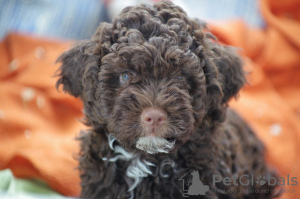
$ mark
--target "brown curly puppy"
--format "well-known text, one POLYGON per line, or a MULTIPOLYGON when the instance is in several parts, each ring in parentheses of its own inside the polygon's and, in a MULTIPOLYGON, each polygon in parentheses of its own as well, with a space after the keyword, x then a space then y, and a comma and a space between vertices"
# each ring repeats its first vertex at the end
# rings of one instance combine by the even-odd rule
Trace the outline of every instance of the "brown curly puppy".
MULTIPOLYGON (((231 47, 219 45, 215 38, 201 21, 189 18, 181 8, 169 2, 159 2, 153 6, 145 5, 125 8, 120 15, 111 23, 102 23, 91 40, 79 42, 76 46, 59 57, 58 62, 62 62, 57 87, 63 84, 63 89, 76 97, 80 97, 84 104, 85 123, 92 129, 81 134, 80 168, 82 184, 82 198, 153 198, 157 199, 164 198, 273 198, 272 192, 276 186, 271 183, 255 183, 256 177, 261 176, 268 178, 277 176, 267 168, 264 158, 264 147, 241 118, 227 107, 228 100, 236 95, 245 82, 242 62, 231 47), (205 189, 198 193, 187 192, 188 185, 181 178, 191 171, 195 177, 194 182, 202 182, 205 189), (250 184, 251 176, 255 178, 250 184)), ((187 182, 192 183, 190 177, 187 182)))

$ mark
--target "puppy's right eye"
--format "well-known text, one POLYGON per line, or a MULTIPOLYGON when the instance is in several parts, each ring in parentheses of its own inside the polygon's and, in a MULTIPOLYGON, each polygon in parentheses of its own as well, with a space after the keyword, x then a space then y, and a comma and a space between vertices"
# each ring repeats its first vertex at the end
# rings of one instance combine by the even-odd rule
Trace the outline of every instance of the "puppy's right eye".
POLYGON ((128 83, 131 78, 131 74, 128 72, 124 72, 126 73, 122 73, 120 77, 120 82, 123 84, 128 83))

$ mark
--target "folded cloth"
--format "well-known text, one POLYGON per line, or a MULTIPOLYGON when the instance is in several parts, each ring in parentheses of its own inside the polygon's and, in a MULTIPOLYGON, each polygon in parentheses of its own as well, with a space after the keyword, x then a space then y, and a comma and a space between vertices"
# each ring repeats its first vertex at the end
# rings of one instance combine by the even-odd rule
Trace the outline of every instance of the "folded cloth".
MULTIPOLYGON (((78 170, 76 170, 77 164, 73 154, 78 153, 78 144, 74 139, 81 129, 86 128, 77 120, 82 117, 80 101, 55 90, 56 79, 52 76, 58 68, 54 63, 59 54, 70 47, 70 43, 43 40, 14 34, 8 36, 0 45, 0 141, 0 169, 10 168, 17 177, 37 178, 46 182, 50 187, 65 195, 77 197, 80 191, 78 170)), ((299 144, 300 140, 300 58, 299 54, 300 48, 300 2, 296 0, 261 0, 261 9, 267 25, 264 30, 250 28, 238 20, 219 24, 210 24, 212 32, 219 37, 219 42, 226 44, 241 47, 240 51, 244 58, 250 84, 242 90, 238 101, 232 100, 229 104, 240 113, 254 129, 265 144, 267 149, 267 162, 279 170, 281 176, 285 178, 286 191, 281 198, 300 198, 300 191, 290 182, 287 186, 287 180, 295 177, 300 182, 300 148, 299 144)))
POLYGON ((300 13, 300 1, 296 0, 283 1, 277 0, 262 0, 260 3, 262 13, 266 21, 266 26, 264 30, 247 28, 243 22, 239 21, 211 25, 212 32, 219 37, 220 41, 226 44, 233 45, 241 48, 240 52, 243 54, 246 67, 246 70, 250 73, 248 77, 249 84, 240 93, 240 97, 238 101, 232 100, 230 105, 240 113, 245 118, 265 144, 267 149, 267 159, 270 164, 278 169, 281 177, 285 177, 285 192, 281 198, 300 198, 300 193, 299 186, 291 185, 291 181, 287 182, 293 177, 297 178, 298 183, 300 183, 300 117, 300 13))
POLYGON ((32 199, 39 199, 43 198, 52 199, 64 199, 68 197, 64 197, 50 189, 44 182, 32 179, 21 179, 15 178, 9 169, 4 170, 0 171, 0 198, 11 199, 15 198, 32 199))
POLYGON ((80 193, 78 169, 76 171, 77 163, 73 154, 78 153, 78 144, 75 137, 79 132, 83 125, 75 119, 82 117, 81 109, 82 105, 79 100, 61 92, 57 92, 55 88, 56 79, 54 75, 58 67, 55 63, 56 58, 64 51, 68 49, 70 43, 64 43, 57 41, 51 41, 13 34, 7 37, 0 45, 0 116, 0 169, 10 168, 16 177, 34 178, 44 180, 52 188, 65 195, 72 196, 76 196, 80 193))

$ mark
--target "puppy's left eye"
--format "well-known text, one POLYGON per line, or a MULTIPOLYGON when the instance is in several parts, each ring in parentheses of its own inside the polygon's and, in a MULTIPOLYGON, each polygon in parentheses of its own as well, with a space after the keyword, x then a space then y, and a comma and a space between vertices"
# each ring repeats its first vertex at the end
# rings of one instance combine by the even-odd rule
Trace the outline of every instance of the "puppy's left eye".
POLYGON ((120 77, 120 80, 122 84, 128 83, 131 78, 132 75, 128 72, 124 72, 126 73, 122 73, 120 77))
POLYGON ((180 73, 177 77, 178 80, 182 80, 183 78, 183 77, 180 73))

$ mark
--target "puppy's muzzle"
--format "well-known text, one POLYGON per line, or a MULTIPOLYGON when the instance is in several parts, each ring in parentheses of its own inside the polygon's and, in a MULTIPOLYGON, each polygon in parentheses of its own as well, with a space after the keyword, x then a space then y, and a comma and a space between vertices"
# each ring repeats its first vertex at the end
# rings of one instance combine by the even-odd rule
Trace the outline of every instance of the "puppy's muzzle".
POLYGON ((159 108, 149 107, 151 108, 148 108, 144 109, 141 115, 141 122, 144 128, 146 128, 149 135, 146 136, 160 136, 158 133, 160 130, 165 124, 167 119, 167 115, 165 111, 159 108))

